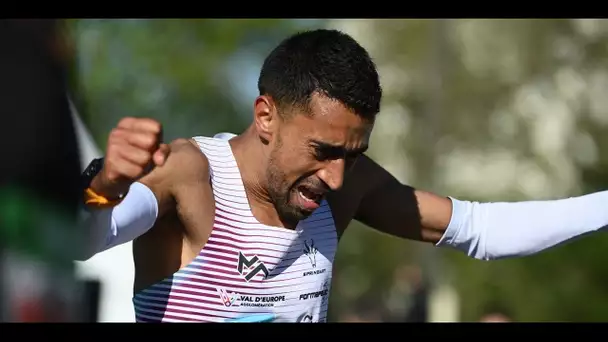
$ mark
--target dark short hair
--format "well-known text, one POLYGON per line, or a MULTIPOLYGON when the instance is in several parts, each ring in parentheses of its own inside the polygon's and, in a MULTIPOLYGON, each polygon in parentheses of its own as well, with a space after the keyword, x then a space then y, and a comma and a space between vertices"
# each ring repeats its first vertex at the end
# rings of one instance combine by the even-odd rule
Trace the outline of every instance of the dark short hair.
POLYGON ((376 67, 366 50, 350 36, 337 30, 320 29, 298 33, 289 37, 283 41, 268 55, 263 64, 258 82, 259 95, 267 95, 272 97, 279 107, 291 106, 308 107, 312 95, 317 92, 330 98, 337 100, 360 116, 371 119, 379 112, 382 92, 376 67))

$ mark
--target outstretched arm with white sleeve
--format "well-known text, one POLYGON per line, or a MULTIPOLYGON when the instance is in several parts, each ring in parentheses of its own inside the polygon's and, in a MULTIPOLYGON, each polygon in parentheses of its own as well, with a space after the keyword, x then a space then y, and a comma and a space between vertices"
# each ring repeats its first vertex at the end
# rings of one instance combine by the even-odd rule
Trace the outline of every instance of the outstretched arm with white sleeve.
POLYGON ((533 201, 484 203, 460 200, 414 189, 401 183, 369 158, 365 157, 358 161, 357 169, 350 183, 361 187, 366 183, 355 218, 373 228, 392 235, 431 243, 439 247, 448 247, 461 251, 471 257, 480 260, 490 260, 531 255, 601 230, 608 225, 608 191, 599 192, 575 197, 551 200, 533 201), (367 182, 356 181, 360 178, 367 182))
POLYGON ((573 240, 608 227, 608 191, 604 191, 576 197, 555 200, 537 201, 482 203, 452 199, 452 213, 450 223, 437 246, 445 246, 459 250, 476 259, 489 260, 530 255, 573 240))

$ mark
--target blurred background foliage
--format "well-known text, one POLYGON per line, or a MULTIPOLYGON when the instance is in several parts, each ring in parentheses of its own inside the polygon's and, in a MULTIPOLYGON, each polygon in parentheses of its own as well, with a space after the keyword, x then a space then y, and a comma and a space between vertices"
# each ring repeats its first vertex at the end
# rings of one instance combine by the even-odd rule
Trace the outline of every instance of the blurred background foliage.
MULTIPOLYGON (((385 95, 369 154, 406 184, 463 199, 482 201, 504 201, 568 197, 608 188, 608 62, 608 22, 600 19, 584 20, 222 20, 71 20, 70 27, 78 48, 76 99, 79 110, 102 150, 109 131, 123 115, 153 117, 164 123, 166 140, 197 135, 211 135, 221 131, 240 132, 250 123, 253 102, 257 93, 257 77, 264 58, 279 41, 296 31, 311 28, 337 28, 351 34, 368 49, 378 65, 385 95)), ((459 253, 385 236, 354 222, 342 240, 337 257, 330 303, 330 321, 365 320, 400 321, 423 319, 431 320, 476 321, 489 310, 501 311, 515 321, 602 321, 608 319, 608 267, 604 267, 608 238, 600 233, 531 257, 489 262, 474 261, 459 253), (417 318, 411 312, 421 310, 417 318)))

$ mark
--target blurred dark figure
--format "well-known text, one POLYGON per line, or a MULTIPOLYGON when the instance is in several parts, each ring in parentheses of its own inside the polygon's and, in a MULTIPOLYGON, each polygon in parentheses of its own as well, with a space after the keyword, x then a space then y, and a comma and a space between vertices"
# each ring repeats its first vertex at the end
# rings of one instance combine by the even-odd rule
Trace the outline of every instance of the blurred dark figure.
POLYGON ((405 272, 404 276, 407 281, 409 281, 411 287, 410 292, 410 306, 405 317, 405 322, 427 322, 429 318, 428 308, 430 291, 430 282, 425 276, 422 270, 417 266, 405 267, 405 272))
POLYGON ((415 288, 412 294, 412 304, 405 318, 405 322, 415 322, 422 323, 428 321, 428 310, 429 286, 421 286, 415 288))
POLYGON ((392 284, 389 290, 387 298, 385 302, 385 308, 383 314, 383 321, 388 322, 428 322, 429 281, 424 276, 423 271, 419 265, 406 263, 397 267, 394 271, 392 284))
POLYGON ((67 42, 64 38, 60 21, 48 19, 37 20, 16 20, 2 19, 0 23, 0 46, 2 50, 0 57, 0 113, 2 120, 0 127, 0 141, 4 147, 0 164, 0 186, 17 186, 32 192, 42 200, 60 204, 71 214, 75 214, 81 192, 79 186, 80 165, 76 138, 67 97, 68 91, 68 64, 71 60, 67 42))
POLYGON ((3 147, 0 165, 0 287, 0 321, 59 321, 76 320, 71 310, 75 293, 73 264, 67 246, 78 246, 75 221, 82 191, 79 184, 80 168, 77 142, 68 100, 68 66, 72 58, 61 21, 52 19, 1 19, 0 24, 0 115, 0 141, 3 147))

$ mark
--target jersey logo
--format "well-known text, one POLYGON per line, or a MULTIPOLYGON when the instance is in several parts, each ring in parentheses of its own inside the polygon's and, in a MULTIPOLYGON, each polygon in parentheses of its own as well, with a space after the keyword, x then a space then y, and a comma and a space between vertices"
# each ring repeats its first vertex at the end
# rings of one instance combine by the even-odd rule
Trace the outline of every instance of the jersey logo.
POLYGON ((248 282, 259 273, 262 272, 265 278, 269 276, 269 271, 261 260, 256 255, 249 259, 241 252, 239 250, 239 255, 238 259, 237 270, 244 278, 248 282), (253 268, 250 272, 244 272, 248 269, 253 268))
POLYGON ((311 312, 304 312, 296 319, 296 323, 313 323, 313 316, 311 312))
POLYGON ((311 264, 313 268, 316 268, 316 255, 318 250, 314 245, 314 241, 312 238, 310 246, 306 240, 304 242, 305 248, 303 249, 303 253, 307 255, 311 264))
POLYGON ((217 291, 224 306, 228 307, 232 306, 235 302, 238 296, 238 294, 234 293, 229 294, 226 290, 221 288, 217 288, 217 291))

